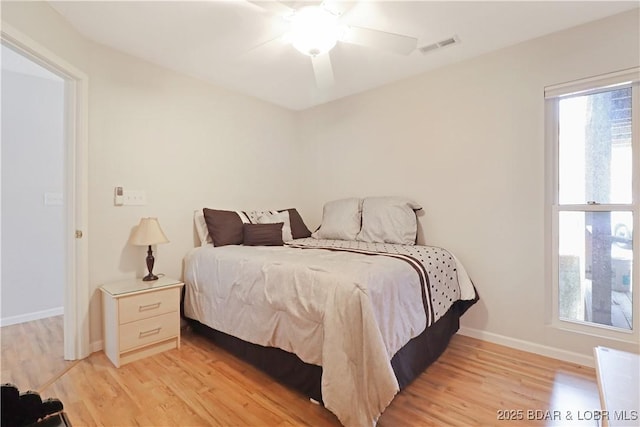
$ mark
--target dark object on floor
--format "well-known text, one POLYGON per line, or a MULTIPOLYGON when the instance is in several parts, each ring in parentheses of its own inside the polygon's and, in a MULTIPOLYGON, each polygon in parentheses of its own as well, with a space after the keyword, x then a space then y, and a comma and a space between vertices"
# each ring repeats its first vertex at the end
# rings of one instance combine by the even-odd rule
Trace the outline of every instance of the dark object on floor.
POLYGON ((61 412, 64 406, 60 400, 50 398, 43 401, 38 393, 31 391, 20 393, 17 387, 12 384, 8 383, 1 386, 1 398, 0 407, 2 408, 0 426, 5 427, 46 426, 52 427, 57 426, 70 426, 65 414, 61 412))

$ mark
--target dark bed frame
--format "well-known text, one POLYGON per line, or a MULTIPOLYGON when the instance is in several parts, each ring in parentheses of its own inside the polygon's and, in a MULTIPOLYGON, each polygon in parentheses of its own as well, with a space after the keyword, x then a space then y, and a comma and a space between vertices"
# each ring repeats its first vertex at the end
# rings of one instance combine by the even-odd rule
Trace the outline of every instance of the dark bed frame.
MULTIPOLYGON (((322 403, 321 385, 322 367, 304 362, 295 354, 273 347, 267 347, 247 342, 235 337, 213 329, 195 320, 187 318, 194 331, 209 338, 219 346, 271 376, 278 381, 292 388, 317 401, 322 403)), ((392 366, 401 390, 407 386, 443 353, 452 337, 459 329, 459 320, 463 313, 479 299, 466 301, 458 301, 448 310, 446 314, 419 335, 411 340, 395 354, 391 361, 392 366)))

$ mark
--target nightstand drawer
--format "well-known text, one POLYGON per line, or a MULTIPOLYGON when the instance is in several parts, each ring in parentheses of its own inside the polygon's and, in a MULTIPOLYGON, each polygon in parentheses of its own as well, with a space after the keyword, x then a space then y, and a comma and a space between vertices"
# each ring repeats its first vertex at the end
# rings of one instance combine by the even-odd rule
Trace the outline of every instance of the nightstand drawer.
POLYGON ((173 312, 151 318, 121 325, 120 328, 120 350, 124 352, 130 349, 146 345, 147 344, 169 338, 179 336, 179 330, 180 324, 178 318, 178 312, 173 312))
POLYGON ((144 293, 126 297, 120 298, 119 303, 119 310, 120 316, 119 323, 123 324, 160 315, 166 313, 179 311, 180 292, 180 288, 171 288, 169 289, 144 293))

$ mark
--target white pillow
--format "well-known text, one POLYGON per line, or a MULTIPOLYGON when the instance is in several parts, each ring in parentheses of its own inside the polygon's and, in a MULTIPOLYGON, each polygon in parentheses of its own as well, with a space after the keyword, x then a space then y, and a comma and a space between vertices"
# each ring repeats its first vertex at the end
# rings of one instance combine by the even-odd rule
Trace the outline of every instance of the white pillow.
POLYGON ((204 214, 202 209, 194 211, 194 222, 197 234, 200 240, 202 246, 213 243, 209 233, 205 219, 204 214))
POLYGON ((364 199, 362 210, 362 228, 357 237, 358 241, 411 245, 415 244, 417 232, 417 221, 415 211, 423 208, 414 202, 408 199, 400 197, 370 197, 364 199))
POLYGON ((257 221, 258 224, 280 223, 281 222, 283 223, 282 234, 282 240, 285 242, 293 240, 291 229, 289 212, 287 211, 279 212, 281 213, 270 211, 272 212, 264 212, 258 216, 257 221))
POLYGON ((320 227, 312 236, 317 239, 355 240, 360 230, 361 224, 362 199, 358 198, 347 198, 328 202, 324 205, 323 212, 322 223, 320 227))

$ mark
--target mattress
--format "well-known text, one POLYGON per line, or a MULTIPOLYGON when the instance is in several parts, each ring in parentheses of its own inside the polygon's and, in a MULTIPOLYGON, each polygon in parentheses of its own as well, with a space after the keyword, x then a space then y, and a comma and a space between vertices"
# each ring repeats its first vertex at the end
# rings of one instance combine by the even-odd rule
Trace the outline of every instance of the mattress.
POLYGON ((294 354, 305 363, 322 367, 321 387, 324 404, 346 425, 372 425, 400 389, 391 362, 398 351, 446 314, 456 301, 476 299, 475 291, 464 268, 454 256, 442 248, 317 239, 296 239, 284 247, 244 246, 202 247, 192 250, 185 259, 185 315, 213 329, 251 343, 266 347, 275 347, 294 354))

